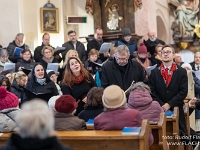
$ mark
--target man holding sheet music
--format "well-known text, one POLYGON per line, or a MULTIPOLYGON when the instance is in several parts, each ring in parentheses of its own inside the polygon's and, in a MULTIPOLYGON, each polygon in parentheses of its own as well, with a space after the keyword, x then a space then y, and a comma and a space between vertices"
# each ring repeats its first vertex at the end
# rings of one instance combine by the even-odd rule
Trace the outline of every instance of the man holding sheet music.
POLYGON ((25 49, 29 49, 28 45, 27 45, 23 42, 25 42, 25 35, 22 33, 18 33, 16 36, 14 41, 10 43, 9 44, 7 48, 8 54, 9 54, 9 58, 13 63, 17 63, 18 59, 20 59, 20 55, 22 50, 25 49))
POLYGON ((173 62, 174 52, 175 54, 174 48, 169 45, 164 45, 162 48, 162 63, 159 68, 155 68, 155 69, 151 71, 151 74, 149 78, 149 85, 151 89, 151 95, 153 99, 159 102, 164 111, 173 110, 175 106, 176 107, 179 107, 179 127, 182 131, 180 135, 187 134, 186 124, 185 121, 183 107, 183 101, 186 97, 188 92, 188 80, 187 73, 185 69, 177 65, 173 62))
POLYGON ((63 47, 65 47, 65 51, 62 53, 62 57, 64 61, 65 60, 65 56, 68 51, 71 50, 76 50, 79 56, 79 59, 84 63, 86 60, 86 54, 85 47, 81 42, 77 41, 76 32, 74 30, 70 30, 68 33, 68 35, 69 41, 64 43, 62 46, 63 47))
MULTIPOLYGON (((101 47, 102 43, 103 45, 103 40, 102 38, 103 34, 103 30, 99 27, 98 26, 95 30, 94 37, 94 39, 88 42, 87 47, 87 56, 88 58, 88 53, 89 53, 91 49, 95 49, 99 51, 101 47)), ((104 62, 109 56, 109 52, 107 51, 103 53, 102 54, 101 52, 99 56, 101 61, 104 62)))

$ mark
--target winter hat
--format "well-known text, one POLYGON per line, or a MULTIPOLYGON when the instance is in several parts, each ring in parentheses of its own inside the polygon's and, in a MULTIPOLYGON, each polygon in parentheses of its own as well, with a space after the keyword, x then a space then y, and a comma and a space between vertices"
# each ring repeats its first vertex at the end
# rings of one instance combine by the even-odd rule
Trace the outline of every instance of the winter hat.
POLYGON ((54 96, 49 99, 48 104, 49 108, 51 111, 55 111, 55 103, 58 98, 62 96, 59 95, 58 96, 54 96))
POLYGON ((17 107, 19 103, 18 97, 14 94, 10 92, 9 92, 4 88, 0 87, 0 110, 3 110, 4 109, 17 107))
POLYGON ((55 108, 57 112, 66 113, 72 113, 78 106, 78 104, 75 100, 71 95, 63 95, 57 99, 55 104, 55 108))
POLYGON ((138 54, 145 53, 147 53, 147 49, 145 45, 144 46, 144 42, 143 44, 142 42, 138 48, 138 54))
POLYGON ((46 71, 49 78, 52 77, 50 76, 56 73, 52 70, 48 70, 46 71))
POLYGON ((187 68, 186 67, 190 69, 191 71, 192 69, 192 68, 190 64, 188 63, 184 63, 180 66, 183 68, 187 68))
POLYGON ((103 105, 107 108, 117 108, 123 105, 126 101, 126 97, 124 92, 119 86, 115 85, 110 85, 112 86, 109 86, 104 90, 102 98, 103 105))
POLYGON ((122 31, 122 36, 126 36, 130 35, 131 37, 131 33, 132 34, 130 29, 128 28, 124 28, 122 31))

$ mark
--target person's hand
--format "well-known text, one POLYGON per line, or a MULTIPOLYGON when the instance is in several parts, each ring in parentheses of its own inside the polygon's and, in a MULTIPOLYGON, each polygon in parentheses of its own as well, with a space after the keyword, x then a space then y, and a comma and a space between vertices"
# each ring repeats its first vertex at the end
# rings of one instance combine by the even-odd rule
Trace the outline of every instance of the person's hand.
POLYGON ((170 105, 167 103, 165 103, 162 107, 164 111, 168 111, 170 109, 170 105))
POLYGON ((109 57, 110 56, 109 52, 105 52, 104 55, 104 57, 109 57))
POLYGON ((190 108, 195 108, 195 104, 197 100, 195 96, 194 98, 193 98, 188 102, 190 103, 188 103, 190 108))
POLYGON ((61 72, 58 72, 54 73, 58 76, 60 73, 61 72))
POLYGON ((87 95, 82 101, 85 103, 87 102, 87 95))
POLYGON ((22 67, 20 66, 18 69, 18 71, 22 71, 22 67))

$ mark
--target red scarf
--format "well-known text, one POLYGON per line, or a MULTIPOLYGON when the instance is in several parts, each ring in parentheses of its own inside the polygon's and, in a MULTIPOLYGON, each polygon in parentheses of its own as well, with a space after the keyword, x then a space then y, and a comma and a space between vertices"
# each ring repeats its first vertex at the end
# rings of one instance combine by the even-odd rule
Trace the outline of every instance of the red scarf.
POLYGON ((165 82, 166 86, 168 86, 172 78, 173 73, 177 68, 176 64, 175 65, 174 61, 169 72, 168 74, 168 68, 165 69, 164 66, 163 62, 160 66, 160 68, 161 74, 165 82))
POLYGON ((76 84, 77 84, 81 83, 84 79, 85 78, 81 75, 77 76, 74 75, 74 79, 75 77, 74 82, 76 84))

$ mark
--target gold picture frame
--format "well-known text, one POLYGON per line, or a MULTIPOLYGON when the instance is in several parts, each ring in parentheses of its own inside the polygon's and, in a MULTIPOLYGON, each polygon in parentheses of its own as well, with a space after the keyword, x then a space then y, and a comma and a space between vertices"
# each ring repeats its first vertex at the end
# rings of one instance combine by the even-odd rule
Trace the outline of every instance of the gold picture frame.
POLYGON ((40 8, 40 12, 41 26, 41 31, 42 33, 46 32, 53 33, 58 33, 59 31, 59 23, 58 12, 58 8, 40 8))

